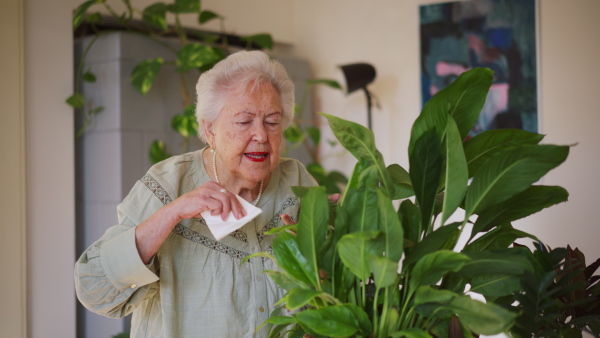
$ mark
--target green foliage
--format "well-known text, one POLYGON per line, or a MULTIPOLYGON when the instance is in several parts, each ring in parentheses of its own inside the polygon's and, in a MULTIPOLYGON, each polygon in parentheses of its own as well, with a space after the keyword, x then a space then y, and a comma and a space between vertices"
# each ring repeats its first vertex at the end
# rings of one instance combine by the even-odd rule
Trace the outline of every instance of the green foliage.
MULTIPOLYGON (((511 222, 567 200, 568 194, 562 187, 531 185, 566 159, 568 146, 538 145, 543 136, 515 130, 500 130, 483 133, 465 142, 465 137, 476 120, 491 83, 491 70, 475 69, 462 74, 453 84, 433 97, 413 126, 409 151, 410 172, 395 164, 386 166, 369 130, 357 124, 324 114, 339 142, 357 158, 357 163, 333 215, 327 212, 323 188, 297 188, 293 191, 301 197, 302 214, 295 233, 277 230, 273 248, 273 258, 282 271, 268 273, 287 293, 279 304, 297 311, 291 319, 272 319, 271 324, 293 325, 291 337, 306 333, 316 336, 349 337, 472 337, 506 332, 518 337, 532 336, 569 335, 585 327, 598 331, 600 287, 593 273, 600 265, 600 259, 585 269, 584 257, 579 251, 533 252, 515 243, 518 238, 537 238, 512 227, 511 222), (469 217, 478 215, 462 252, 454 252, 460 234, 470 229, 469 217), (465 210, 464 219, 453 223, 447 222, 457 209, 465 210), (486 297, 486 303, 472 299, 464 292, 469 289, 486 297), (395 199, 403 199, 397 211, 391 201, 395 199), (406 198, 415 195, 415 203, 406 198)), ((325 171, 317 164, 308 168, 317 177, 325 177, 325 171)), ((272 326, 271 337, 280 336, 284 331, 281 326, 272 326)))
POLYGON ((159 57, 158 58, 145 60, 136 66, 133 71, 131 77, 131 82, 134 88, 143 95, 146 95, 152 87, 154 81, 164 62, 163 58, 159 57))

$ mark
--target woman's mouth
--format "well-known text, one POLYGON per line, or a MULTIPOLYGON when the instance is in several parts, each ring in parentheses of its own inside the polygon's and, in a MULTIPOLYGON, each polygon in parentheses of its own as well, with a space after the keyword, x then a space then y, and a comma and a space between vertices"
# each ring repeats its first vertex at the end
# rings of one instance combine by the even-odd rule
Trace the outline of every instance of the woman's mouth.
POLYGON ((268 156, 268 153, 266 152, 251 152, 249 153, 244 153, 244 157, 245 156, 250 160, 254 162, 262 162, 266 160, 268 156))

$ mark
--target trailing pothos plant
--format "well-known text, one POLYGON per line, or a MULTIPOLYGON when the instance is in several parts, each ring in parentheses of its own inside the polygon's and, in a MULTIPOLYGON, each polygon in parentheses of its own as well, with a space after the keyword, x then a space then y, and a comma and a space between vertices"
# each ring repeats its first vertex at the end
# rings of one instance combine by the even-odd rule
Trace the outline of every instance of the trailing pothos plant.
POLYGON ((395 164, 387 166, 375 145, 373 133, 363 126, 324 114, 339 142, 358 159, 344 194, 336 205, 330 205, 324 188, 294 188, 301 201, 299 224, 274 229, 273 253, 260 253, 247 257, 262 256, 275 260, 280 271, 265 271, 286 293, 266 323, 271 337, 283 336, 300 337, 306 334, 315 337, 468 337, 508 332, 517 337, 540 336, 564 327, 574 332, 586 328, 598 330, 597 302, 587 302, 588 315, 576 316, 568 296, 577 291, 576 302, 599 292, 589 270, 585 274, 563 269, 569 260, 565 251, 532 250, 513 243, 520 238, 538 238, 512 227, 511 222, 568 199, 568 192, 560 186, 533 185, 567 158, 569 146, 538 144, 544 136, 520 130, 489 130, 465 141, 467 134, 477 120, 492 81, 492 70, 477 68, 464 73, 427 103, 412 128, 408 151, 410 172, 395 164), (478 293, 485 298, 485 302, 473 299, 468 292, 478 293), (456 246, 461 235, 468 240, 463 247, 456 246), (287 316, 281 315, 284 307, 293 312, 287 316), (393 200, 400 200, 398 209, 394 207, 393 200), (544 317, 551 313, 559 313, 558 317, 544 317), (529 323, 531 317, 544 319, 529 323))

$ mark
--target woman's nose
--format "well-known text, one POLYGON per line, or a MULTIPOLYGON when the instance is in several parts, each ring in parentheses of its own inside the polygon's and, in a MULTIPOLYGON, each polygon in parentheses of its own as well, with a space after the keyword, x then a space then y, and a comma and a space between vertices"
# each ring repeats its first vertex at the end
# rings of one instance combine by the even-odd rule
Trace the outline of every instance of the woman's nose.
POLYGON ((265 127, 264 124, 260 123, 256 123, 253 129, 253 140, 254 140, 260 143, 264 143, 267 139, 267 132, 265 127))

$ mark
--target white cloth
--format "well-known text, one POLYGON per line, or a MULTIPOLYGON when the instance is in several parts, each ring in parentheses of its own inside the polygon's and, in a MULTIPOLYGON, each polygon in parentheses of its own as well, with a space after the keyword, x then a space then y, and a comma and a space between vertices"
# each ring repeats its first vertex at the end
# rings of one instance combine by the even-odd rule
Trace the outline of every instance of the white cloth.
POLYGON ((235 218, 232 211, 224 222, 220 215, 212 216, 210 211, 203 211, 201 214, 211 232, 216 240, 221 240, 231 233, 240 228, 252 220, 262 212, 262 209, 256 207, 242 198, 238 195, 235 195, 238 200, 246 212, 246 216, 239 219, 235 218))

